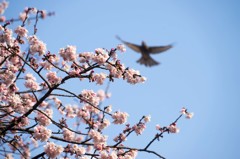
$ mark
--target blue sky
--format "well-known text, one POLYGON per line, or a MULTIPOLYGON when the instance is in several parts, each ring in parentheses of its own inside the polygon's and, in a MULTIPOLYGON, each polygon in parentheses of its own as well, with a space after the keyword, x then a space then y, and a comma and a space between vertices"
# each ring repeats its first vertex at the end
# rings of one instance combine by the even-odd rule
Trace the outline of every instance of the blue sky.
MULTIPOLYGON (((55 16, 47 18, 43 21, 39 21, 37 35, 46 43, 49 50, 55 52, 67 45, 76 45, 78 52, 92 51, 96 48, 102 47, 110 49, 120 43, 114 36, 118 35, 126 41, 138 44, 144 39, 148 45, 163 45, 174 43, 174 48, 162 54, 151 56, 162 64, 155 67, 147 68, 136 63, 141 56, 128 48, 126 53, 119 55, 122 62, 127 66, 140 70, 141 74, 147 77, 147 83, 138 85, 131 85, 119 80, 109 86, 113 97, 105 103, 110 103, 117 109, 128 112, 130 116, 129 120, 132 124, 138 121, 141 116, 151 114, 153 120, 147 125, 147 129, 142 136, 133 136, 128 139, 129 144, 136 146, 145 145, 155 135, 155 124, 167 125, 175 120, 179 114, 179 110, 184 106, 195 113, 194 119, 190 120, 181 119, 179 123, 180 133, 167 135, 159 142, 154 143, 150 148, 169 159, 184 159, 188 158, 199 159, 228 158, 235 159, 240 158, 239 145, 240 126, 239 122, 240 86, 240 53, 240 47, 238 43, 240 39, 240 9, 240 2, 236 0, 210 0, 167 0, 155 0, 143 1, 131 0, 113 1, 109 0, 95 1, 60 1, 54 0, 50 1, 44 0, 40 1, 16 0, 10 1, 10 5, 5 15, 12 18, 17 16, 27 6, 56 12, 55 16)), ((157 158, 152 155, 139 153, 138 158, 157 158)), ((78 89, 73 84, 72 88, 80 92, 86 85, 80 85, 78 89)), ((101 87, 93 85, 87 85, 96 89, 101 88, 105 89, 106 85, 101 87)))

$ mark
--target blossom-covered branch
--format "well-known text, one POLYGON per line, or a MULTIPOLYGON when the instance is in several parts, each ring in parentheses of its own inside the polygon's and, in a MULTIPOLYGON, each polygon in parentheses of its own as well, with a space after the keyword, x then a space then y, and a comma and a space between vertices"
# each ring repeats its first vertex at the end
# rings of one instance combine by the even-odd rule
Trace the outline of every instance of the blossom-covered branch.
MULTIPOLYGON (((121 44, 112 49, 98 48, 91 52, 77 52, 77 47, 72 45, 68 45, 62 48, 56 53, 47 50, 46 44, 37 36, 37 32, 38 18, 44 18, 46 12, 32 8, 27 8, 21 15, 21 23, 17 28, 12 28, 11 23, 6 23, 0 26, 0 146, 1 156, 6 159, 10 159, 16 156, 27 159, 31 158, 54 158, 61 156, 66 159, 72 157, 84 159, 89 158, 116 159, 131 159, 136 158, 138 152, 144 152, 153 154, 160 158, 165 158, 156 152, 149 149, 150 145, 156 140, 160 138, 165 132, 172 133, 177 133, 179 130, 176 125, 178 120, 185 114, 188 119, 194 115, 183 108, 180 115, 173 123, 166 127, 157 126, 157 131, 161 131, 154 136, 144 148, 138 147, 130 147, 125 144, 126 139, 131 137, 131 134, 142 135, 147 123, 150 121, 150 115, 144 116, 135 124, 131 125, 128 121, 129 113, 118 110, 113 112, 114 107, 110 105, 103 106, 106 99, 111 98, 107 91, 110 83, 114 83, 115 79, 120 79, 128 83, 133 85, 146 82, 146 78, 138 71, 125 66, 118 58, 118 54, 126 51, 125 46, 121 44), (77 84, 83 81, 99 85, 103 85, 108 82, 106 90, 94 90, 86 88, 81 90, 72 90, 67 86, 74 82, 77 84), (105 129, 111 129, 111 124, 118 125, 125 125, 124 129, 113 138, 109 139, 107 134, 105 134, 105 129), (35 15, 33 26, 24 24, 31 18, 29 15, 35 15), (33 27, 34 31, 31 35, 28 31, 28 27, 33 27), (38 152, 34 152, 37 148, 38 152)), ((3 1, 0 5, 0 13, 1 15, 7 7, 9 2, 3 1)))

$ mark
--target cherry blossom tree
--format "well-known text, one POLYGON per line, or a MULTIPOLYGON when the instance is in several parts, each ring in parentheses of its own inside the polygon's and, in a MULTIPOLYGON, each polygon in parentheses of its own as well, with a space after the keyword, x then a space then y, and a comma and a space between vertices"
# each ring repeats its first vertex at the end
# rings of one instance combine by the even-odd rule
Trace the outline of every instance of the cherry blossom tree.
MULTIPOLYGON (((45 43, 38 38, 37 33, 37 25, 39 20, 51 15, 44 11, 33 8, 27 8, 20 14, 19 18, 7 20, 4 16, 1 16, 2 25, 0 25, 0 122, 0 152, 1 158, 9 159, 16 158, 53 158, 74 158, 85 159, 90 158, 113 159, 131 159, 136 158, 138 152, 145 152, 156 156, 160 158, 165 158, 154 151, 150 150, 150 147, 153 142, 162 138, 165 133, 178 133, 179 129, 177 125, 178 120, 183 116, 190 119, 193 115, 183 107, 178 118, 167 126, 156 126, 156 132, 155 136, 149 138, 149 143, 140 147, 130 147, 125 144, 125 140, 135 133, 140 136, 146 127, 146 125, 150 120, 150 116, 143 116, 136 124, 131 124, 127 120, 129 116, 127 112, 113 111, 112 105, 102 106, 105 99, 110 97, 107 91, 102 90, 96 91, 89 89, 83 89, 76 93, 64 86, 72 79, 77 79, 76 81, 80 83, 84 80, 101 86, 106 80, 114 84, 114 79, 121 79, 126 82, 133 85, 146 82, 146 78, 137 71, 126 66, 118 60, 118 53, 126 51, 125 46, 121 44, 111 49, 98 48, 90 52, 84 52, 78 53, 76 46, 68 45, 59 49, 59 52, 55 53, 48 51, 45 43), (119 131, 118 135, 113 138, 108 138, 108 135, 104 133, 105 128, 111 129, 111 125, 124 125, 124 129, 119 131), (69 101, 77 100, 77 104, 66 104, 65 99, 70 99, 69 101), (11 28, 11 23, 19 23, 19 27, 11 28), (29 20, 33 21, 32 25, 25 25, 29 20), (33 33, 27 30, 33 26, 33 33)), ((4 1, 0 4, 0 13, 1 15, 8 6, 8 2, 4 1)))

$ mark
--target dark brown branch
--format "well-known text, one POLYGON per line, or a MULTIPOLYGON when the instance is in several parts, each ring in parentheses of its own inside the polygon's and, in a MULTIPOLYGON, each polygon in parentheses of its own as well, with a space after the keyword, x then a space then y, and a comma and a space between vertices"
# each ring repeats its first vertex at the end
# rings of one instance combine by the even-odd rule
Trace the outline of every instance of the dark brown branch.
MULTIPOLYGON (((156 134, 155 136, 148 144, 144 149, 147 150, 152 143, 157 139, 159 139, 159 137, 164 137, 162 136, 165 132, 169 132, 168 128, 164 127, 161 133, 160 134, 156 134)), ((182 117, 182 113, 181 115, 172 123, 177 123, 177 121, 182 117)))
MULTIPOLYGON (((4 21, 7 22, 12 22, 10 23, 14 22, 21 21, 23 20, 19 18, 15 18, 15 20, 13 17, 12 19, 8 19, 4 21)), ((49 12, 48 11, 47 16, 51 16, 55 15, 55 12, 49 12)), ((29 21, 34 20, 37 18, 35 17, 29 17, 28 19, 29 21)), ((40 14, 40 16, 37 17, 43 19, 43 18, 40 14)), ((4 23, 2 22, 0 22, 0 23, 4 23)))
POLYGON ((89 102, 85 99, 80 97, 73 93, 65 89, 61 88, 57 88, 57 90, 61 90, 72 95, 77 98, 87 103, 98 110, 107 114, 111 116, 113 115, 101 109, 89 102))

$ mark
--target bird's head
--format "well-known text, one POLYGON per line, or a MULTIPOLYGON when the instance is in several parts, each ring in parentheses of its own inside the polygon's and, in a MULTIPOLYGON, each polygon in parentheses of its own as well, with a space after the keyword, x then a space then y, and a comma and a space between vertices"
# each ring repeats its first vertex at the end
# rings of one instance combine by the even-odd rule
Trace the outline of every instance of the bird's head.
POLYGON ((143 41, 142 42, 142 47, 147 49, 148 48, 147 44, 143 41))

